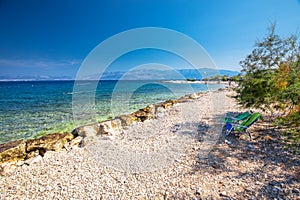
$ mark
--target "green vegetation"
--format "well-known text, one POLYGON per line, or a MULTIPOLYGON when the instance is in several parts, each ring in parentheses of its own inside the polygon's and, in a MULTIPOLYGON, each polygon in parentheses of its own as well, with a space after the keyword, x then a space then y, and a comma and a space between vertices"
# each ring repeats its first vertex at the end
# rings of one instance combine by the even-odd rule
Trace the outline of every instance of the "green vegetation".
POLYGON ((198 79, 194 78, 188 78, 185 80, 192 82, 196 81, 198 79))
POLYGON ((240 82, 242 80, 242 76, 240 75, 233 76, 223 75, 224 76, 220 75, 215 75, 217 76, 212 76, 207 78, 203 78, 202 81, 227 81, 240 82))
POLYGON ((223 75, 214 75, 216 76, 212 76, 207 78, 201 79, 204 81, 227 81, 229 77, 227 75, 221 76, 223 75))
POLYGON ((268 33, 265 38, 261 41, 256 42, 254 50, 242 61, 240 63, 243 68, 242 72, 243 76, 236 90, 237 94, 236 98, 240 104, 248 108, 258 108, 269 111, 272 113, 276 110, 281 112, 281 116, 276 120, 277 124, 285 128, 286 132, 292 135, 293 144, 299 144, 300 140, 299 122, 300 120, 300 47, 299 38, 295 35, 283 38, 275 34, 275 25, 271 25, 268 33))
POLYGON ((238 74, 240 75, 237 75, 229 78, 231 78, 231 81, 236 82, 241 82, 243 79, 242 75, 238 74))

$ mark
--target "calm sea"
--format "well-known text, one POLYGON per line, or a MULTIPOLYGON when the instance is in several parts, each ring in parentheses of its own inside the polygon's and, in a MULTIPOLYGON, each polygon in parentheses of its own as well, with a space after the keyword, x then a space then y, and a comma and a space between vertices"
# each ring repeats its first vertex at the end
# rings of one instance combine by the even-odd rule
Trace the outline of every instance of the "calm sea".
MULTIPOLYGON (((0 82, 0 144, 12 140, 34 138, 46 134, 57 132, 72 131, 76 126, 73 119, 72 100, 74 81, 17 81, 13 82, 0 82)), ((206 85, 198 84, 187 84, 165 83, 154 81, 101 81, 96 83, 98 88, 94 92, 95 96, 90 98, 95 101, 95 111, 97 120, 99 121, 114 117, 117 115, 129 113, 153 103, 164 101, 168 99, 174 99, 193 92, 205 91, 208 89, 206 85), (129 102, 128 106, 124 106, 124 102, 129 102), (128 98, 124 100, 122 96, 128 98)), ((95 82, 89 81, 84 81, 75 83, 82 86, 82 96, 89 89, 89 85, 95 85, 95 82)), ((223 87, 221 85, 210 85, 210 89, 223 87)), ((81 92, 77 88, 76 92, 81 92)))

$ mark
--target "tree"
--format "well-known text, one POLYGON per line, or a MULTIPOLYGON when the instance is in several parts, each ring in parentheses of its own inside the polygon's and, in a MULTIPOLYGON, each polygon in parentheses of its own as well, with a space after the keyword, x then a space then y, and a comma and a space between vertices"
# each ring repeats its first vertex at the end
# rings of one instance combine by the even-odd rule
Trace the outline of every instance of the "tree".
POLYGON ((236 98, 238 102, 246 107, 260 108, 264 110, 271 110, 279 108, 286 108, 289 106, 294 107, 299 104, 299 78, 299 46, 298 37, 294 35, 286 38, 282 38, 278 35, 275 34, 275 24, 272 24, 268 30, 268 33, 262 41, 256 41, 254 50, 245 59, 240 62, 240 64, 243 68, 242 72, 244 76, 242 81, 238 85, 236 98))
POLYGON ((276 78, 274 82, 278 94, 276 100, 278 101, 279 105, 278 107, 284 110, 284 109, 288 109, 288 111, 293 111, 296 109, 299 113, 300 111, 300 59, 298 59, 298 61, 291 64, 292 65, 286 65, 288 64, 284 63, 277 69, 276 74, 276 78))
POLYGON ((287 135, 287 139, 292 146, 300 147, 300 62, 300 44, 297 36, 293 35, 286 38, 282 38, 275 34, 275 25, 271 25, 268 33, 265 38, 261 41, 256 42, 254 50, 243 60, 240 63, 243 68, 242 72, 244 76, 236 89, 237 93, 236 98, 240 104, 246 107, 252 107, 270 110, 271 112, 275 109, 283 111, 282 116, 274 120, 277 124, 285 127, 285 132, 287 135))

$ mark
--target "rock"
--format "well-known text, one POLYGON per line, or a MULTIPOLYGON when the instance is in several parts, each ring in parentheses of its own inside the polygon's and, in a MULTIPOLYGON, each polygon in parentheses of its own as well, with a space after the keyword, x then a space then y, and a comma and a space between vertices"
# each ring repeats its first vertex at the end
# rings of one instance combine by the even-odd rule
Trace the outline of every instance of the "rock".
POLYGON ((24 160, 20 160, 16 162, 15 165, 18 166, 22 166, 24 164, 24 160))
POLYGON ((250 149, 254 149, 254 146, 251 144, 247 144, 247 148, 250 149))
POLYGON ((29 159, 35 157, 39 155, 39 150, 37 149, 34 151, 32 151, 27 154, 26 159, 29 159))
POLYGON ((135 120, 133 116, 129 115, 121 115, 115 118, 118 119, 121 121, 122 126, 128 126, 132 124, 135 120))
POLYGON ((111 124, 112 128, 114 131, 118 131, 122 129, 123 127, 122 128, 122 123, 120 119, 116 119, 116 118, 112 120, 111 119, 111 124))
POLYGON ((96 136, 92 137, 89 137, 83 138, 82 143, 81 141, 80 147, 84 147, 88 145, 88 144, 92 144, 95 140, 95 137, 98 137, 96 136))
POLYGON ((0 165, 0 175, 4 176, 7 175, 15 170, 17 166, 16 167, 15 162, 7 162, 0 165))
POLYGON ((299 181, 300 179, 300 166, 297 166, 299 167, 295 166, 297 167, 296 170, 294 176, 293 176, 295 180, 299 181))
POLYGON ((220 194, 220 196, 227 196, 227 195, 226 191, 222 191, 220 194))
POLYGON ((163 107, 157 107, 156 110, 155 117, 158 118, 163 118, 165 116, 164 109, 163 107))
POLYGON ((45 153, 43 157, 43 159, 47 160, 51 158, 55 157, 58 152, 52 151, 49 151, 45 152, 45 153))
POLYGON ((292 193, 299 194, 300 194, 299 190, 295 188, 293 190, 292 188, 292 193))
POLYGON ((144 122, 145 120, 152 119, 153 117, 153 113, 152 115, 153 111, 152 112, 153 108, 148 106, 148 107, 141 109, 131 114, 135 117, 133 118, 136 118, 136 121, 140 122, 144 122))
POLYGON ((40 162, 42 160, 42 156, 40 155, 38 155, 38 156, 30 158, 30 159, 25 160, 25 162, 24 163, 28 165, 32 165, 32 164, 40 162))
POLYGON ((216 169, 219 169, 221 167, 219 163, 218 162, 214 162, 214 164, 213 162, 211 166, 216 169))
POLYGON ((113 133, 114 131, 114 127, 113 129, 111 121, 107 121, 99 123, 99 129, 97 134, 99 135, 100 134, 106 134, 113 133))
POLYGON ((112 141, 115 140, 115 137, 110 135, 111 136, 104 136, 100 138, 103 140, 108 140, 112 141))
POLYGON ((160 104, 166 109, 172 107, 176 102, 177 104, 177 100, 168 100, 160 104))
POLYGON ((200 92, 198 92, 195 94, 199 97, 204 95, 206 93, 200 92))
POLYGON ((148 105, 150 106, 146 107, 147 111, 154 117, 156 112, 156 106, 154 105, 148 105))
POLYGON ((79 127, 73 130, 72 133, 74 136, 91 137, 101 134, 103 134, 103 124, 105 124, 107 122, 110 123, 110 121, 106 121, 106 122, 103 122, 92 124, 79 127))
POLYGON ((49 134, 37 139, 28 140, 27 143, 26 151, 28 152, 38 150, 40 155, 44 155, 45 151, 49 151, 49 150, 53 151, 57 151, 63 148, 64 144, 68 142, 74 138, 74 135, 70 133, 62 133, 64 134, 59 133, 55 133, 53 134, 49 134))
POLYGON ((179 103, 183 103, 191 101, 191 100, 188 99, 184 97, 182 97, 178 99, 177 102, 179 103))
POLYGON ((98 130, 99 129, 94 127, 96 126, 84 126, 82 127, 76 128, 72 133, 74 134, 73 132, 77 133, 75 134, 77 135, 83 137, 91 137, 97 135, 98 130))
POLYGON ((20 140, 18 141, 14 141, 3 144, 0 145, 0 163, 16 161, 24 159, 26 155, 26 143, 24 140, 20 140))
POLYGON ((82 143, 83 137, 79 136, 78 136, 69 142, 70 146, 76 146, 80 145, 81 141, 82 143))
POLYGON ((231 141, 225 139, 225 141, 224 142, 229 145, 231 144, 231 141))
POLYGON ((70 151, 72 147, 71 148, 70 143, 65 143, 63 147, 68 151, 70 151))
POLYGON ((198 96, 196 94, 192 94, 188 97, 191 99, 197 99, 198 96))
POLYGON ((269 140, 273 140, 273 139, 270 135, 266 135, 262 138, 264 138, 264 140, 269 141, 269 140))

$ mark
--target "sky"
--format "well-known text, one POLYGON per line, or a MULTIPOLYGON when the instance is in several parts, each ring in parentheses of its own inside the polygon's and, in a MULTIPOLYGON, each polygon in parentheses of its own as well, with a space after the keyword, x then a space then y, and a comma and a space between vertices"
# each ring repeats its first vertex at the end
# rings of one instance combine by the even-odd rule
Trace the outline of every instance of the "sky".
MULTIPOLYGON (((93 49, 102 42, 118 33, 135 28, 150 27, 161 27, 177 31, 190 37, 200 44, 210 56, 219 69, 240 70, 239 62, 249 54, 253 48, 256 41, 264 37, 270 24, 276 22, 277 33, 282 36, 287 36, 291 34, 300 33, 300 0, 171 0, 109 0, 105 1, 99 0, 89 0, 85 1, 73 0, 0 0, 0 77, 8 76, 12 77, 23 76, 66 76, 74 78, 81 64, 93 49)), ((123 56, 116 61, 114 69, 124 71, 133 66, 134 59, 139 64, 155 62, 159 63, 175 57, 164 53, 159 53, 152 51, 142 51, 123 56)), ((181 62, 173 62, 174 65, 181 62)), ((180 68, 182 64, 175 66, 180 68)))

